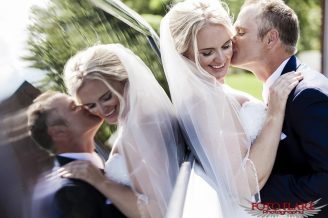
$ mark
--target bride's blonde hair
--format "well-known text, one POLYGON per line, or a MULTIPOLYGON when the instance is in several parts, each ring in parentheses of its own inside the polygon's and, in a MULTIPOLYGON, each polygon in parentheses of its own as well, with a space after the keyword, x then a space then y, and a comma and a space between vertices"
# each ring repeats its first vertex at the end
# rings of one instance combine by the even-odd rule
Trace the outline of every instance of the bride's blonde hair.
POLYGON ((88 48, 77 53, 76 55, 69 59, 65 66, 64 71, 64 80, 68 93, 78 100, 77 93, 84 83, 90 80, 100 80, 119 98, 121 106, 120 109, 120 115, 124 108, 125 103, 122 95, 116 90, 111 86, 110 81, 118 81, 124 83, 128 80, 128 74, 121 61, 117 55, 116 56, 117 49, 126 49, 122 46, 118 46, 117 44, 100 44, 88 48))
MULTIPOLYGON (((176 49, 180 54, 185 55, 190 45, 191 45, 194 52, 195 57, 198 57, 197 34, 205 25, 210 24, 215 24, 222 25, 232 34, 234 34, 234 31, 232 23, 232 19, 229 15, 229 10, 226 4, 218 0, 187 0, 178 3, 171 8, 170 11, 169 27, 176 49)), ((199 65, 198 58, 195 58, 196 64, 199 65)))

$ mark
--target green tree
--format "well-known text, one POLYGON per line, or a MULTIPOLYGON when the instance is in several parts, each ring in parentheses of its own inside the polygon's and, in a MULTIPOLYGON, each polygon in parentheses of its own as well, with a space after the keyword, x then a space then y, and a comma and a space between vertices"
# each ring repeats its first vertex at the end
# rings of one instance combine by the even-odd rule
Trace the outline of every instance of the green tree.
POLYGON ((159 33, 159 30, 160 22, 162 18, 167 12, 169 8, 175 1, 171 0, 155 0, 143 1, 127 0, 123 0, 124 3, 137 12, 142 15, 147 22, 152 26, 157 33, 159 33))
MULTIPOLYGON (((300 38, 298 44, 298 51, 311 50, 319 50, 321 46, 320 42, 321 26, 321 10, 320 6, 321 2, 320 0, 305 0, 301 1, 297 0, 285 0, 286 4, 287 4, 293 9, 294 9, 298 16, 300 24, 300 38)), ((123 0, 126 4, 135 10, 143 16, 159 34, 159 27, 161 18, 166 14, 170 6, 175 3, 184 0, 157 0, 143 1, 127 0, 123 0)), ((230 11, 233 21, 237 18, 240 8, 243 4, 245 0, 226 0, 222 2, 226 3, 230 11)), ((233 73, 238 72, 243 72, 243 70, 233 68, 232 71, 233 73)))
POLYGON ((300 39, 298 45, 298 51, 309 50, 320 50, 320 46, 321 46, 320 42, 321 26, 321 15, 320 0, 305 0, 301 1, 293 0, 285 0, 286 4, 288 4, 297 14, 299 19, 300 25, 300 39))
MULTIPOLYGON (((286 4, 290 6, 297 13, 300 23, 301 36, 298 45, 298 51, 309 50, 320 50, 321 12, 321 0, 285 0, 286 4)), ((151 24, 154 29, 158 32, 161 17, 165 15, 168 10, 170 5, 182 0, 155 0, 145 1, 123 0, 124 2, 143 16, 151 24)), ((226 0, 222 2, 225 2, 228 6, 230 11, 233 18, 236 19, 238 15, 240 8, 245 0, 226 0)))
MULTIPOLYGON (((46 71, 47 75, 41 87, 44 90, 51 89, 66 92, 62 77, 64 66, 68 59, 78 51, 98 43, 120 43, 131 49, 142 58, 145 63, 150 67, 154 74, 163 86, 167 89, 162 68, 158 57, 149 44, 147 36, 141 31, 135 30, 142 27, 132 28, 115 17, 94 6, 90 1, 80 0, 52 0, 46 8, 34 7, 31 12, 32 23, 28 28, 29 33, 28 44, 29 55, 22 58, 29 62, 31 67, 40 69, 46 71)), ((116 128, 104 125, 97 136, 100 141, 104 142, 116 128)))
MULTIPOLYGON (((295 0, 285 0, 285 3, 291 7, 295 11, 298 16, 300 25, 300 39, 298 45, 298 51, 309 50, 319 50, 321 45, 320 46, 321 22, 321 4, 320 0, 301 0, 303 1, 295 0)), ((231 14, 234 18, 234 20, 237 18, 240 8, 245 0, 225 0, 230 9, 231 14)))
MULTIPOLYGON (((154 53, 147 40, 146 35, 142 30, 135 30, 115 17, 94 6, 90 1, 82 0, 54 0, 49 2, 47 8, 34 7, 31 12, 32 23, 29 27, 28 50, 31 52, 23 58, 31 63, 31 67, 40 69, 47 72, 47 76, 42 86, 42 90, 52 89, 66 92, 63 82, 62 75, 64 65, 68 59, 78 51, 97 43, 113 43, 118 42, 132 49, 151 69, 163 87, 168 91, 163 72, 159 59, 154 53)), ((316 49, 320 49, 320 25, 321 21, 320 4, 320 0, 286 0, 286 3, 292 7, 298 15, 300 21, 301 31, 301 37, 298 46, 299 51, 316 49)), ((129 6, 140 14, 158 31, 161 18, 165 15, 171 5, 180 0, 152 0, 148 1, 122 0, 129 6)), ((244 0, 225 0, 232 14, 236 19, 236 17, 244 0)), ((98 135, 103 142, 114 129, 106 126, 102 128, 102 133, 98 135)), ((233 68, 233 72, 241 71, 233 68)), ((129 19, 128 14, 124 18, 129 19)))

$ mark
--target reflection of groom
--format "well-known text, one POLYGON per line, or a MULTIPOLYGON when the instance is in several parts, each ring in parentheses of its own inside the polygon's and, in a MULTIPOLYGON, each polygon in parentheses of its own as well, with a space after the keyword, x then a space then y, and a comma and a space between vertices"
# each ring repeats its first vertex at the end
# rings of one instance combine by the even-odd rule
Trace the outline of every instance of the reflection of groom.
MULTIPOLYGON (((237 33, 234 39, 234 55, 232 61, 233 65, 253 72, 264 83, 263 96, 266 102, 270 85, 283 73, 299 70, 305 78, 291 93, 287 101, 285 116, 280 142, 275 163, 271 174, 266 184, 261 191, 262 202, 279 203, 288 202, 292 204, 309 202, 322 198, 318 204, 328 204, 328 102, 328 79, 321 74, 316 72, 300 62, 294 55, 299 33, 298 19, 294 11, 279 0, 259 2, 251 1, 243 6, 235 23, 237 33)), ((328 206, 316 217, 328 217, 328 206)))
MULTIPOLYGON (((28 118, 31 136, 41 147, 56 155, 56 166, 61 166, 75 160, 86 160, 90 161, 98 167, 103 169, 103 163, 99 156, 94 152, 95 148, 93 139, 102 121, 99 117, 92 115, 84 109, 76 106, 74 102, 71 98, 64 94, 53 92, 48 92, 39 96, 29 108, 28 118)), ((56 218, 63 218, 80 217, 78 218, 125 217, 114 205, 106 203, 106 198, 100 192, 90 185, 83 181, 63 178, 56 176, 49 180, 40 180, 35 189, 33 194, 32 211, 32 218, 39 218, 49 217, 56 218)))

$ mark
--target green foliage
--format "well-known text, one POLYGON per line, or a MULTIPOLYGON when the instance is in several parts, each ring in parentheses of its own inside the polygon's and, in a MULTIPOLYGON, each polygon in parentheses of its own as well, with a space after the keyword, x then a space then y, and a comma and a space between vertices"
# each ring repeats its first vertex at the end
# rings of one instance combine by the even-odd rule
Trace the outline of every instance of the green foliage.
MULTIPOLYGON (((42 85, 42 90, 51 89, 65 91, 62 76, 63 69, 67 60, 78 51, 85 48, 98 43, 114 43, 118 42, 132 49, 150 68, 166 91, 168 91, 168 88, 159 59, 154 53, 149 44, 145 36, 127 25, 121 22, 116 18, 94 7, 89 1, 83 0, 54 0, 49 2, 47 8, 34 7, 31 12, 32 23, 29 27, 28 49, 30 53, 22 58, 28 61, 32 67, 47 71, 47 76, 42 85)), ((298 44, 298 51, 320 49, 320 25, 321 21, 320 4, 320 0, 285 0, 288 5, 295 10, 299 17, 301 29, 300 40, 298 44)), ((124 0, 122 1, 143 16, 151 25, 158 33, 161 17, 164 16, 171 4, 180 0, 124 0)), ((234 74, 227 77, 227 83, 236 88, 250 93, 260 98, 260 92, 261 88, 252 74, 234 74)), ((232 15, 236 18, 243 0, 226 0, 232 15)), ((98 135, 99 140, 103 141, 114 131, 114 127, 103 126, 98 135)), ((238 69, 231 69, 231 73, 239 73, 243 71, 238 69)))
POLYGON ((105 121, 99 129, 95 138, 96 143, 97 142, 100 142, 104 144, 108 144, 109 147, 113 146, 107 143, 108 138, 116 131, 116 126, 112 125, 108 125, 105 121))
MULTIPOLYGON (((298 51, 311 50, 319 50, 320 48, 321 15, 320 0, 285 0, 285 3, 291 7, 295 11, 298 16, 300 24, 300 39, 298 45, 298 51)), ((234 18, 234 20, 237 18, 240 8, 244 1, 245 0, 225 0, 230 9, 231 14, 234 18)))
POLYGON ((175 1, 169 0, 137 0, 139 1, 133 0, 123 0, 123 2, 131 8, 136 11, 140 14, 148 14, 165 15, 167 11, 167 7, 173 3, 175 1))
MULTIPOLYGON (((28 44, 28 50, 31 52, 22 59, 29 61, 31 67, 40 69, 47 72, 46 78, 42 85, 43 90, 51 89, 65 92, 66 90, 62 79, 64 66, 68 59, 79 51, 95 44, 104 43, 120 43, 134 51, 150 68, 162 86, 168 90, 163 71, 159 58, 155 53, 149 44, 147 37, 116 18, 93 6, 89 1, 81 0, 54 0, 49 3, 47 8, 34 7, 31 12, 32 23, 28 28, 29 33, 28 44)), ((104 142, 115 128, 109 126, 103 125, 97 136, 100 141, 104 142)))
POLYGON ((320 50, 320 42, 321 20, 321 15, 320 0, 304 0, 300 1, 292 0, 285 0, 286 4, 288 4, 297 14, 299 19, 300 25, 300 39, 298 45, 298 51, 309 50, 320 50))
POLYGON ((261 91, 262 93, 262 84, 253 74, 249 73, 240 73, 236 74, 230 74, 226 76, 225 82, 232 87, 238 90, 243 91, 261 100, 262 98, 261 91))
POLYGON ((159 35, 160 19, 166 14, 169 8, 175 1, 169 0, 155 0, 143 1, 137 0, 139 1, 133 0, 123 0, 124 3, 137 12, 150 24, 159 35))
MULTIPOLYGON (((286 4, 288 4, 297 13, 300 23, 300 39, 298 45, 298 51, 311 50, 320 50, 321 15, 320 0, 285 0, 286 4)), ((144 17, 151 25, 155 29, 158 34, 159 30, 160 21, 161 17, 165 15, 169 8, 169 6, 182 0, 152 0, 148 1, 123 0, 127 5, 136 11, 144 17)), ((234 20, 237 18, 240 8, 244 1, 245 0, 226 0, 222 2, 225 2, 229 8, 230 13, 234 20)))
POLYGON ((51 88, 56 90, 65 91, 63 84, 62 75, 64 65, 68 59, 78 51, 98 43, 120 43, 136 52, 155 73, 160 81, 163 81, 162 68, 158 58, 150 47, 146 37, 142 34, 136 31, 119 20, 94 7, 89 1, 75 0, 56 0, 51 2, 48 8, 33 8, 32 13, 33 23, 29 27, 28 50, 32 53, 23 59, 30 61, 32 67, 48 71, 48 77, 46 82, 51 88))
POLYGON ((160 22, 162 18, 162 16, 161 15, 149 14, 142 14, 142 16, 151 26, 157 33, 159 33, 160 23, 160 22))

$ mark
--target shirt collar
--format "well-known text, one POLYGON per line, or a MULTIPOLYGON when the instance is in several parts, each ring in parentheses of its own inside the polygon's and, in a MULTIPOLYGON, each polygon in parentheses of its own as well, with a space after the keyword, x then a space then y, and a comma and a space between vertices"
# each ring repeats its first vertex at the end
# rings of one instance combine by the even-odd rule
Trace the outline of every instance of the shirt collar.
POLYGON ((62 153, 57 156, 60 156, 65 157, 78 160, 85 160, 89 161, 95 165, 97 167, 101 169, 104 169, 104 164, 102 160, 97 153, 93 152, 91 153, 62 153))
POLYGON ((288 58, 284 61, 283 61, 277 69, 271 75, 265 82, 263 85, 262 97, 266 105, 268 103, 269 91, 269 89, 272 85, 279 77, 281 74, 283 70, 290 58, 288 58))

